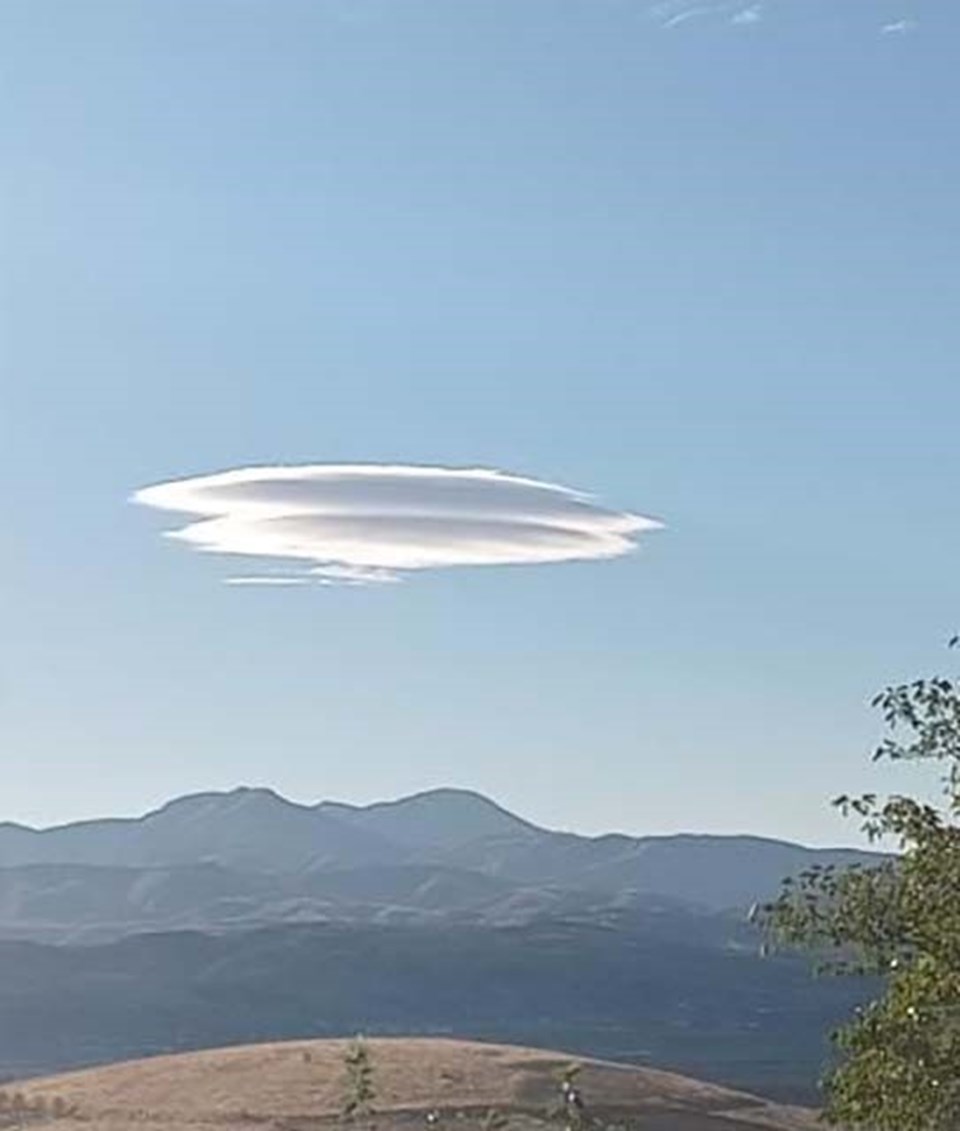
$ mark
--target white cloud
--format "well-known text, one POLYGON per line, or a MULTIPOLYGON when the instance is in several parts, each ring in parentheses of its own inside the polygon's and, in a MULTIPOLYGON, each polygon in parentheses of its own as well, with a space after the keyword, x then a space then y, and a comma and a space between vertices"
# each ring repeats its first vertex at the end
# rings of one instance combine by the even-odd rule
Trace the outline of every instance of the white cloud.
POLYGON ((713 14, 718 9, 714 7, 701 5, 683 9, 672 14, 668 12, 661 15, 656 14, 664 28, 672 28, 697 18, 713 14))
POLYGON ((233 586, 278 586, 285 587, 306 584, 306 578, 294 576, 252 575, 248 576, 236 576, 225 579, 225 584, 233 586))
MULTIPOLYGON (((787 16, 801 13, 805 7, 804 0, 657 0, 646 7, 647 14, 663 29, 675 28, 692 21, 723 22, 739 26, 754 25, 780 14, 787 16)), ((901 35, 916 31, 920 25, 917 20, 906 16, 880 25, 880 32, 885 35, 901 35)), ((878 17, 866 11, 857 17, 866 21, 868 27, 875 29, 878 25, 878 17)))
POLYGON ((618 557, 635 549, 637 536, 662 525, 654 519, 604 508, 582 493, 563 486, 491 470, 366 464, 247 467, 145 487, 133 494, 133 501, 151 507, 190 515, 194 520, 166 535, 199 551, 289 563, 291 573, 229 578, 234 585, 276 585, 305 583, 357 585, 395 581, 406 571, 463 566, 546 563, 618 557))
MULTIPOLYGON (((702 3, 692 3, 688 0, 662 0, 648 9, 652 18, 664 28, 677 27, 692 20, 728 14, 742 6, 737 0, 708 0, 702 3)), ((756 5, 758 12, 761 5, 756 5)))
POLYGON ((881 26, 881 33, 885 35, 896 34, 905 34, 914 31, 918 28, 918 24, 915 20, 905 18, 881 26))
POLYGON ((762 6, 758 4, 735 13, 731 18, 731 22, 736 25, 748 25, 757 23, 762 20, 763 10, 762 6))

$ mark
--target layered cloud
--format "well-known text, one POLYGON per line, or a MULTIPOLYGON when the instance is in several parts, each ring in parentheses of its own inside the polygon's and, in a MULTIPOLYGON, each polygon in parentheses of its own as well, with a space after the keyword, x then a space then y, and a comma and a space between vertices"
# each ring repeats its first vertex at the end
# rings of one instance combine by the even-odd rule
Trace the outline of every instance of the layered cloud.
POLYGON ((563 486, 492 470, 367 464, 319 465, 244 468, 148 486, 134 493, 133 502, 191 516, 189 523, 166 534, 198 551, 240 556, 271 564, 271 571, 227 579, 233 584, 364 584, 395 581, 407 571, 467 566, 549 563, 618 557, 634 550, 639 536, 662 525, 654 519, 601 507, 590 496, 563 486))

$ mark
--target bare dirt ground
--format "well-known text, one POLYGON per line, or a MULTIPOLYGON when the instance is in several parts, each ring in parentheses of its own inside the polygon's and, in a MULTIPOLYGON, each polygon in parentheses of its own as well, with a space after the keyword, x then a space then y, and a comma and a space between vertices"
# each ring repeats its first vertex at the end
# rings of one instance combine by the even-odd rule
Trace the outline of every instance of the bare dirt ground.
MULTIPOLYGON (((349 1042, 325 1040, 256 1045, 153 1058, 8 1085, 0 1098, 0 1127, 56 1126, 64 1131, 324 1131, 348 1125, 360 1131, 494 1131, 501 1127, 516 1131, 562 1131, 568 1123, 559 1104, 559 1076, 571 1061, 562 1054, 513 1047, 434 1039, 375 1039, 367 1043, 374 1071, 374 1114, 351 1124, 341 1117, 347 1085, 344 1058, 349 1042)), ((818 1126, 813 1112, 775 1105, 747 1095, 663 1072, 586 1060, 577 1082, 585 1103, 582 1131, 610 1128, 633 1131, 807 1131, 818 1126)))

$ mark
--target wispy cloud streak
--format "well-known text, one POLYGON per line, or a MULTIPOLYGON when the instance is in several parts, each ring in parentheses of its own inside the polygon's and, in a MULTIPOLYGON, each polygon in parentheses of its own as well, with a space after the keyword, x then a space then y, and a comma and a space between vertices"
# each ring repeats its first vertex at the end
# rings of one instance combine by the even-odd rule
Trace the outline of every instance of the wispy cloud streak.
POLYGON ((662 0, 649 9, 651 17, 662 27, 667 29, 677 27, 694 20, 712 17, 725 17, 738 24, 757 22, 761 18, 763 5, 760 3, 744 8, 743 0, 711 0, 701 3, 692 3, 688 0, 662 0))
POLYGON ((881 33, 885 35, 890 35, 907 34, 916 30, 919 26, 917 21, 912 19, 904 18, 881 26, 881 33))
MULTIPOLYGON (((805 8, 810 7, 805 0, 657 0, 647 6, 646 11, 650 18, 663 29, 677 28, 692 22, 721 22, 739 27, 746 27, 768 21, 776 23, 776 17, 795 18, 802 17, 805 8)), ((903 35, 918 30, 919 22, 908 14, 881 24, 877 15, 868 11, 869 5, 862 5, 863 10, 853 13, 856 18, 864 21, 867 27, 887 35, 903 35)), ((834 15, 849 18, 849 14, 839 6, 834 15)), ((825 10, 812 18, 823 19, 827 14, 825 10)))

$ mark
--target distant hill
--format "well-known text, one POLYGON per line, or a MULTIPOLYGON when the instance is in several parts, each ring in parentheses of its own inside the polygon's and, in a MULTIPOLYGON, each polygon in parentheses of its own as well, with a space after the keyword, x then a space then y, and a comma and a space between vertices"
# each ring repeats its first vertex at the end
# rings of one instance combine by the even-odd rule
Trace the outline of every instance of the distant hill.
MULTIPOLYGON (((17 1087, 25 1102, 60 1112, 57 1126, 95 1127, 117 1131, 137 1131, 146 1124, 175 1127, 183 1131, 247 1131, 252 1126, 298 1128, 336 1126, 343 1101, 345 1044, 333 1040, 241 1047, 162 1057, 36 1081, 17 1087)), ((490 1109, 503 1111, 508 1127, 534 1131, 559 1125, 549 1112, 559 1098, 558 1076, 570 1059, 562 1053, 444 1040, 372 1040, 369 1048, 375 1072, 377 1127, 402 1130, 424 1126, 427 1112, 438 1122, 472 1130, 483 1127, 490 1109)), ((752 1096, 671 1074, 588 1060, 578 1080, 587 1110, 606 1122, 656 1131, 812 1131, 817 1125, 813 1112, 779 1106, 752 1096)))
POLYGON ((448 788, 362 808, 328 801, 311 807, 295 804, 266 789, 242 789, 181 797, 140 818, 94 820, 41 830, 8 823, 0 825, 0 937, 87 942, 144 930, 191 928, 223 930, 286 922, 430 922, 440 918, 503 925, 554 915, 600 916, 667 900, 714 910, 741 908, 775 893, 782 879, 816 863, 842 866, 879 858, 851 850, 815 850, 784 842, 750 837, 682 836, 635 838, 622 835, 587 837, 541 829, 477 794, 448 788))
POLYGON ((744 924, 721 914, 663 906, 601 922, 549 918, 520 926, 308 924, 211 934, 192 932, 135 935, 103 946, 69 946, 0 941, 0 1074, 20 1075, 157 1053, 246 1042, 355 1033, 449 1035, 564 1048, 584 1054, 669 1068, 764 1094, 811 1100, 828 1052, 825 1034, 862 1001, 869 987, 849 979, 814 979, 805 961, 783 957, 761 960, 744 924))

